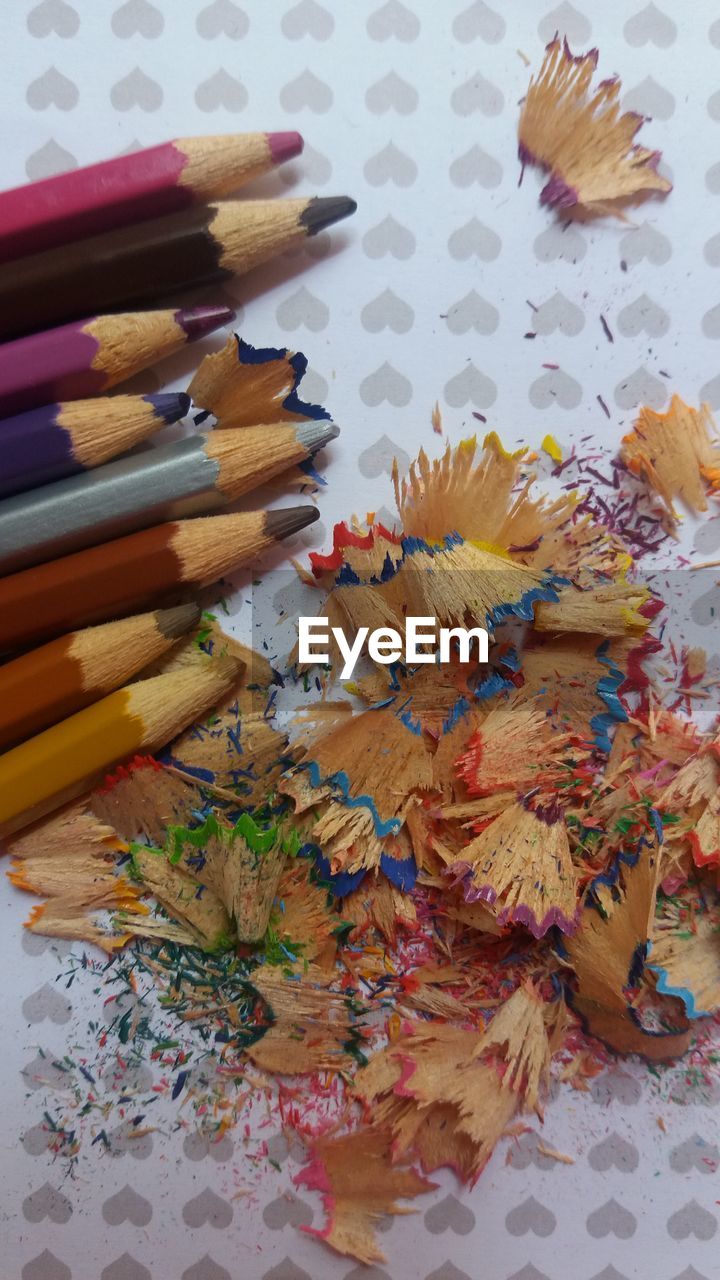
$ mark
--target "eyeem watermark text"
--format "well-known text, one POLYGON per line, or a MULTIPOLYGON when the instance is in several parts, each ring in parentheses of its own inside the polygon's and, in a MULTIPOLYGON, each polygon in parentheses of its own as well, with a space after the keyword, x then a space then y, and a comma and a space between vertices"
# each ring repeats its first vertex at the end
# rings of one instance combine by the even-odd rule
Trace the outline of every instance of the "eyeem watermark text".
POLYGON ((400 660, 410 665, 450 661, 453 643, 462 664, 475 660, 481 663, 488 663, 489 635, 485 628, 438 628, 437 619, 431 616, 410 616, 405 619, 405 635, 392 628, 378 628, 371 631, 368 627, 360 627, 350 641, 341 627, 330 627, 329 619, 323 616, 315 617, 299 616, 298 621, 298 659, 301 664, 330 663, 328 648, 331 635, 344 661, 340 679, 350 679, 364 649, 374 662, 387 666, 400 660))

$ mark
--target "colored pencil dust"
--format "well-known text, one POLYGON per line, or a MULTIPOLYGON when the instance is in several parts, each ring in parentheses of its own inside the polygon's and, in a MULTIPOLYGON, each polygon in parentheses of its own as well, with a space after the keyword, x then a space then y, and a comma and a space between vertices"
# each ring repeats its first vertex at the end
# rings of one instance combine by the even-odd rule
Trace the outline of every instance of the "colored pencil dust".
POLYGON ((347 197, 316 198, 278 201, 226 201, 216 205, 204 205, 90 238, 82 243, 53 249, 4 264, 0 270, 0 338, 14 337, 100 310, 109 310, 244 273, 355 212, 355 202, 347 197))
POLYGON ((302 152, 303 139, 295 132, 213 136, 179 139, 47 178, 29 185, 0 193, 0 263, 86 238, 108 230, 174 212, 191 204, 223 196, 302 152))
POLYGON ((120 459, 81 475, 0 501, 0 573, 9 573, 167 520, 216 511, 291 466, 308 459, 339 433, 335 425, 324 420, 293 424, 280 423, 237 431, 216 431, 206 436, 198 435, 127 458, 120 459))
POLYGON ((266 549, 318 519, 317 508, 306 505, 269 511, 217 516, 167 523, 0 579, 0 652, 17 649, 80 627, 137 612, 146 605, 203 587, 253 561, 266 549))
POLYGON ((185 416, 190 406, 190 397, 180 393, 161 393, 147 396, 122 396, 49 405, 0 421, 0 455, 3 461, 0 476, 0 498, 95 467, 111 458, 132 448, 155 432, 185 416))
POLYGON ((239 674, 239 664, 231 658, 207 659, 185 669, 144 680, 113 693, 17 747, 0 757, 0 834, 8 835, 83 792, 117 762, 143 751, 155 751, 210 708, 225 694, 239 674))
POLYGON ((199 606, 187 604, 175 608, 137 616, 72 633, 0 666, 0 752, 54 724, 126 683, 166 652, 199 621, 199 606))
POLYGON ((7 417, 38 406, 98 395, 233 320, 234 312, 228 306, 214 305, 175 310, 143 311, 91 317, 0 345, 0 416, 7 417))

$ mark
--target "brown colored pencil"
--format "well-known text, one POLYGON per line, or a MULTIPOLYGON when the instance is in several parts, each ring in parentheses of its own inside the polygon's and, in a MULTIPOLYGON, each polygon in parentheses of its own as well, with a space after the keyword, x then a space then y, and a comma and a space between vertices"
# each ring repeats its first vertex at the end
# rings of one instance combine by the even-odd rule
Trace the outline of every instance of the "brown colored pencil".
POLYGON ((181 212, 95 236, 81 243, 55 248, 0 266, 0 338, 8 338, 100 311, 112 310, 137 301, 164 296, 192 286, 228 278, 263 263, 354 212, 357 204, 347 197, 314 198, 277 201, 226 201, 218 204, 195 206, 181 212))
POLYGON ((301 153, 304 139, 296 132, 219 135, 178 139, 63 173, 0 193, 0 262, 77 241, 117 227, 168 214, 194 203, 223 196, 301 153))
POLYGON ((130 681, 137 673, 170 649, 177 639, 188 632, 199 621, 200 609, 196 604, 186 604, 171 609, 142 614, 69 634, 0 666, 0 752, 58 722, 130 681))
POLYGON ((307 505, 275 510, 212 516, 168 523, 0 579, 0 653, 15 650, 84 626, 131 614, 149 604, 206 586, 243 565, 252 563, 266 548, 317 520, 319 514, 316 508, 307 505))
POLYGON ((136 754, 156 752, 217 704, 233 685, 243 668, 234 657, 208 658, 178 670, 132 684, 114 692, 0 756, 0 836, 12 834, 91 788, 112 768, 136 754))

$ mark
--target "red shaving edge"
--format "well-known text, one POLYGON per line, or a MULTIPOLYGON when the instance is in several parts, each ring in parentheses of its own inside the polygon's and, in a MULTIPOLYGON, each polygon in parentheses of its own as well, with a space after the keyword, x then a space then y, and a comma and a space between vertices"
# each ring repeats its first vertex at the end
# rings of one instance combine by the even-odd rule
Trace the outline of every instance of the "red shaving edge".
POLYGON ((106 775, 103 781, 96 789, 101 795, 110 791, 121 782, 131 777, 139 769, 153 769, 157 771, 164 771, 164 766, 152 756, 146 756, 136 755, 128 764, 119 766, 110 774, 106 775))
POLYGON ((327 555, 315 552, 309 554, 313 572, 317 577, 327 571, 334 571, 343 565, 343 548, 350 546, 358 549, 369 550, 374 546, 375 538, 379 537, 396 545, 400 545, 403 537, 390 532, 381 524, 373 525, 368 534, 362 535, 348 528, 345 521, 335 524, 333 531, 333 551, 327 555))

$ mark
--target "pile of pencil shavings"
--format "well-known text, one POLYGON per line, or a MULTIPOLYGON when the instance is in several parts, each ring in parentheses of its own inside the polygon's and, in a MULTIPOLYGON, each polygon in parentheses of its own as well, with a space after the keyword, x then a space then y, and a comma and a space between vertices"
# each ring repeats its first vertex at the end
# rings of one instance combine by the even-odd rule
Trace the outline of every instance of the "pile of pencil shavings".
MULTIPOLYGON (((480 449, 469 439, 431 463, 422 452, 405 477, 395 475, 398 527, 337 525, 330 554, 310 556, 322 614, 351 633, 361 625, 403 627, 406 615, 433 615, 441 625, 483 625, 494 638, 490 662, 377 666, 350 688, 353 699, 329 697, 330 673, 289 741, 272 727, 273 674, 265 661, 245 650, 246 672, 215 721, 187 732, 158 760, 139 760, 115 773, 84 802, 11 841, 14 882, 48 898, 28 923, 36 931, 90 939, 111 950, 134 938, 155 946, 153 967, 165 992, 168 947, 243 956, 241 980, 222 990, 173 981, 178 1017, 222 1029, 221 1062, 293 1080, 293 1117, 310 1150, 298 1183, 321 1192, 328 1221, 318 1235, 337 1251, 367 1263, 383 1260, 373 1232, 378 1219, 432 1186, 428 1175, 445 1166, 472 1184, 501 1137, 543 1111, 552 1065, 571 1086, 584 1089, 611 1051, 663 1062, 685 1053, 720 1006, 720 751, 717 738, 660 703, 648 662, 662 647, 652 628, 663 604, 636 581, 633 560, 618 534, 584 512, 581 492, 536 498, 525 452, 508 453, 491 434, 480 449), (325 1129, 302 1124, 301 1094, 337 1098, 335 1121, 325 1129)), ((705 508, 717 485, 710 414, 674 401, 666 415, 644 410, 623 445, 632 484, 641 482, 667 524, 679 496, 705 508), (670 454, 660 473, 653 442, 658 432, 670 454)), ((702 658, 693 652, 684 664, 699 688, 702 658)), ((228 643, 210 626, 205 646, 228 643)))

